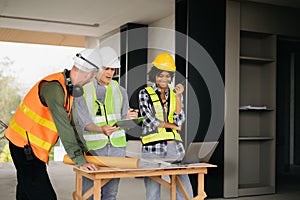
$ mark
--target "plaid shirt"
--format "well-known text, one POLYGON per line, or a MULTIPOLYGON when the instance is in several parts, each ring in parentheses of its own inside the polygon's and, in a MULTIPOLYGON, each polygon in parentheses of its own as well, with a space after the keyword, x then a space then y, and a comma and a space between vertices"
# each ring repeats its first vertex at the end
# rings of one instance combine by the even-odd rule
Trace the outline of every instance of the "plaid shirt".
MULTIPOLYGON (((158 119, 155 117, 155 113, 152 102, 148 94, 145 89, 142 89, 139 93, 139 107, 141 116, 146 117, 143 121, 143 128, 142 135, 146 135, 150 133, 154 132, 158 129, 157 128, 162 121, 158 119)), ((167 151, 167 141, 159 141, 161 142, 156 142, 145 145, 143 145, 143 149, 147 150, 148 152, 163 155, 165 155, 167 151)), ((174 113, 174 123, 180 127, 185 120, 185 117, 183 109, 183 102, 182 105, 182 109, 180 113, 178 114, 174 113)), ((177 156, 180 156, 184 154, 184 148, 182 143, 175 140, 176 144, 176 148, 179 155, 177 156)), ((154 90, 158 95, 160 97, 161 90, 154 84, 152 86, 154 90)), ((165 94, 167 101, 166 103, 168 103, 169 95, 169 89, 168 89, 165 94)))

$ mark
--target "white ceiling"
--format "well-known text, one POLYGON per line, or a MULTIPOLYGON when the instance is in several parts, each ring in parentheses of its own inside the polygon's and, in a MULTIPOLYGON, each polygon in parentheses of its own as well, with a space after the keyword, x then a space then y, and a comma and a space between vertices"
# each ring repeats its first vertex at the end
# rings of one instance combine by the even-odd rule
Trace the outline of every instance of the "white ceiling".
MULTIPOLYGON (((155 21, 170 15, 175 11, 175 0, 0 0, 0 28, 24 30, 45 32, 67 34, 86 36, 100 37, 105 34, 127 23, 134 23, 149 24, 155 21)), ((248 0, 266 3, 272 3, 285 6, 300 7, 300 0, 248 0)))
POLYGON ((46 32, 53 32, 57 33, 79 35, 99 37, 127 23, 135 23, 148 24, 174 13, 175 5, 175 0, 0 0, 0 28, 4 28, 46 32))

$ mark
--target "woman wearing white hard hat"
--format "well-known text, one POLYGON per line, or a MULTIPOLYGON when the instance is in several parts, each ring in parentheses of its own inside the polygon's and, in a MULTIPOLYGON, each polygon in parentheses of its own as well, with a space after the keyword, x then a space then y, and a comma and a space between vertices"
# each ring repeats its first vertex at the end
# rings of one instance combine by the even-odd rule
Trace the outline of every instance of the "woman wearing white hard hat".
MULTIPOLYGON (((125 130, 122 129, 114 125, 117 120, 128 118, 136 118, 138 113, 129 109, 128 95, 125 89, 119 85, 117 81, 113 80, 115 70, 121 67, 117 54, 111 47, 102 47, 99 51, 103 64, 102 71, 98 73, 95 79, 84 87, 84 97, 76 98, 75 103, 77 114, 80 129, 86 142, 87 147, 89 150, 89 154, 96 156, 126 157, 126 141, 125 130)), ((101 190, 101 199, 106 200, 115 200, 117 195, 119 183, 119 179, 111 179, 108 183, 103 186, 101 190)), ((92 181, 84 177, 83 178, 83 185, 82 189, 84 194, 92 185, 92 181)), ((90 197, 89 200, 94 198, 90 197)))
POLYGON ((80 137, 74 130, 71 121, 73 119, 71 111, 73 110, 73 97, 81 95, 82 91, 81 87, 93 79, 102 65, 102 61, 98 54, 97 49, 91 49, 80 52, 74 59, 75 63, 71 70, 67 70, 49 75, 36 83, 26 95, 9 124, 5 134, 6 137, 9 141, 9 145, 12 158, 17 171, 17 180, 16 199, 45 200, 56 200, 57 198, 49 178, 46 167, 51 149, 59 138, 63 144, 65 149, 69 156, 76 165, 82 169, 89 170, 98 170, 97 166, 86 161, 83 152, 86 151, 81 141, 76 139, 80 137))

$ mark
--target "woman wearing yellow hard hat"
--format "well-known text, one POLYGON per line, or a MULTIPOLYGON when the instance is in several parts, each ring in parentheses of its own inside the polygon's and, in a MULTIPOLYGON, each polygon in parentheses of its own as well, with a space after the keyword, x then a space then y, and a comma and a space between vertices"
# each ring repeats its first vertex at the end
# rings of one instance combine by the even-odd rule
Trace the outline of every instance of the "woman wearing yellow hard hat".
MULTIPOLYGON (((159 159, 164 158, 179 160, 183 157, 185 152, 181 137, 178 132, 181 128, 181 126, 185 119, 182 101, 182 94, 184 91, 184 86, 181 84, 177 84, 173 90, 169 86, 173 78, 176 67, 173 57, 168 53, 165 52, 158 55, 152 63, 154 65, 149 72, 149 81, 154 83, 150 86, 142 89, 139 93, 139 107, 141 116, 145 118, 142 125, 142 134, 141 139, 143 144, 142 149, 142 158, 154 158, 159 159)), ((144 180, 146 189, 146 200, 160 200, 160 184, 145 176, 144 180)), ((180 175, 179 178, 184 186, 191 199, 193 197, 193 193, 191 184, 188 175, 180 175)), ((178 187, 177 190, 175 199, 185 199, 178 187)))

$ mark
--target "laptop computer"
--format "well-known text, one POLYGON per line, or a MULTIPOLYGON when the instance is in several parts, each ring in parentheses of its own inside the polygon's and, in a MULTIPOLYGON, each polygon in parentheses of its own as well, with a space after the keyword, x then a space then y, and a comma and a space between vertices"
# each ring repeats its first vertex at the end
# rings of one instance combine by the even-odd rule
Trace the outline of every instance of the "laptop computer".
POLYGON ((196 142, 190 143, 188 147, 182 160, 171 161, 170 163, 173 164, 188 164, 205 162, 208 163, 215 150, 219 142, 218 141, 214 141, 212 142, 196 142))
POLYGON ((155 159, 149 160, 145 159, 141 159, 141 163, 142 168, 166 167, 174 165, 180 166, 181 165, 193 164, 200 163, 208 163, 216 148, 219 142, 218 141, 215 141, 211 142, 196 142, 190 143, 186 151, 184 156, 181 160, 177 160, 173 159, 172 160, 168 159, 155 159))

